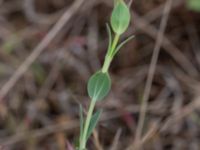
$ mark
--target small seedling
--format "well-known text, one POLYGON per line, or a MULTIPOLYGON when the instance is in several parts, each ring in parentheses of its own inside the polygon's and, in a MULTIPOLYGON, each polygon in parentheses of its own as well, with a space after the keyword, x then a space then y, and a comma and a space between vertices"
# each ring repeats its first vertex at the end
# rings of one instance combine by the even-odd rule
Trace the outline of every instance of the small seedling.
POLYGON ((102 69, 93 74, 90 78, 88 82, 87 88, 89 97, 91 98, 89 109, 87 114, 86 119, 84 119, 83 114, 83 109, 81 105, 80 106, 80 130, 79 145, 78 150, 86 150, 86 146, 87 142, 93 131, 96 126, 101 114, 102 110, 98 110, 97 112, 93 113, 96 102, 103 100, 108 94, 111 88, 111 79, 109 73, 109 68, 112 61, 114 57, 117 53, 122 47, 125 44, 135 36, 131 36, 121 43, 119 44, 120 37, 127 29, 130 23, 130 21, 131 17, 129 8, 126 3, 122 0, 115 0, 114 3, 114 7, 110 20, 110 25, 106 24, 109 38, 109 43, 107 51, 102 69), (113 39, 112 32, 113 31, 114 35, 113 39), (112 31, 111 30, 112 27, 112 31))

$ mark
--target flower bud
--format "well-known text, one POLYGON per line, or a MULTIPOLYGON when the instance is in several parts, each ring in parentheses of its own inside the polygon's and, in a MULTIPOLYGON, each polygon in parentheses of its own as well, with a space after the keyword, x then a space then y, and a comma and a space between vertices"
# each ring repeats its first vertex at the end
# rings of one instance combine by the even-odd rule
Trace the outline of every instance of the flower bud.
POLYGON ((114 32, 119 35, 125 32, 127 29, 130 23, 131 15, 130 17, 130 12, 128 7, 123 0, 118 0, 115 4, 114 8, 112 12, 111 19, 111 26, 114 32))

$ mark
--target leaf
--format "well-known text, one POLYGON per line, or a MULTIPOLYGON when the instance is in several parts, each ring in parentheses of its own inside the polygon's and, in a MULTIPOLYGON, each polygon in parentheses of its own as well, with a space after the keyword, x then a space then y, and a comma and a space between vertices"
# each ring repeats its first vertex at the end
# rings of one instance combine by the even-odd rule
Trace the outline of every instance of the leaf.
POLYGON ((82 139, 83 133, 84 124, 83 115, 83 108, 81 104, 79 105, 79 109, 80 123, 80 132, 79 143, 79 145, 82 139))
POLYGON ((87 140, 91 135, 98 122, 99 119, 102 112, 102 110, 98 110, 92 117, 90 122, 86 137, 87 140))
POLYGON ((136 36, 133 35, 129 37, 117 46, 117 47, 112 55, 114 57, 115 54, 127 43, 136 36))
POLYGON ((88 94, 92 100, 97 101, 99 101, 106 97, 109 92, 111 87, 111 82, 110 77, 108 73, 104 73, 100 71, 98 72, 97 72, 89 79, 87 88, 88 92, 88 94))
POLYGON ((112 40, 112 36, 110 27, 107 23, 106 25, 109 38, 108 52, 109 54, 110 52, 109 51, 111 50, 112 40))
POLYGON ((195 11, 200 12, 200 0, 187 0, 187 7, 192 10, 195 11))
POLYGON ((131 17, 130 12, 128 7, 123 0, 119 0, 115 5, 113 11, 112 10, 111 21, 111 26, 113 30, 115 33, 120 35, 121 34, 125 32, 129 25, 131 17))

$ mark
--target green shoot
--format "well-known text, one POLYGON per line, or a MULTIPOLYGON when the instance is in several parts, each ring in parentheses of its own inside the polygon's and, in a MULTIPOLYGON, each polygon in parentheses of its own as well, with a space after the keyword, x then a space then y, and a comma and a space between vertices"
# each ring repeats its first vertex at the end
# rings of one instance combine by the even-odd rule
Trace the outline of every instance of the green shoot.
POLYGON ((130 23, 130 17, 131 19, 129 7, 127 5, 123 0, 114 0, 114 9, 113 9, 110 21, 111 26, 107 25, 106 24, 109 38, 109 42, 107 51, 102 69, 98 71, 91 76, 88 82, 87 88, 89 97, 91 98, 91 101, 87 115, 85 121, 83 118, 83 110, 81 105, 80 108, 80 129, 79 146, 78 150, 86 150, 86 145, 88 140, 96 126, 100 117, 102 111, 98 111, 93 115, 94 110, 96 102, 99 101, 103 100, 108 94, 111 88, 111 81, 109 73, 109 68, 112 61, 114 57, 117 53, 122 47, 125 44, 133 38, 135 36, 131 36, 121 43, 119 44, 120 37, 127 29, 130 23), (114 34, 114 38, 112 37, 112 33, 113 30, 114 34), (112 32, 111 29, 111 28, 112 27, 112 32))

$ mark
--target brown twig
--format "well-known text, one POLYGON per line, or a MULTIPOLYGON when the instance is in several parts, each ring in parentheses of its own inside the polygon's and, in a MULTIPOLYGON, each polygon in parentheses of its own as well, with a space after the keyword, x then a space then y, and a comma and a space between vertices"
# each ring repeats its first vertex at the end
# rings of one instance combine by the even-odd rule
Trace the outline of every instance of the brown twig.
POLYGON ((0 90, 0 100, 1 102, 3 98, 4 99, 7 94, 13 87, 20 78, 27 70, 30 66, 40 54, 50 43, 64 26, 77 11, 84 1, 85 0, 76 0, 70 8, 65 12, 54 26, 45 37, 38 45, 33 51, 27 58, 19 67, 6 83, 3 86, 0 90))
POLYGON ((166 3, 163 14, 163 17, 161 23, 159 32, 157 38, 154 50, 153 49, 153 53, 149 70, 147 80, 144 91, 144 97, 143 95, 141 106, 139 119, 138 126, 137 126, 135 138, 134 145, 135 148, 138 149, 140 144, 138 144, 141 138, 144 125, 145 117, 146 117, 146 113, 148 105, 148 101, 152 85, 152 84, 154 77, 155 72, 157 63, 160 50, 163 39, 164 32, 166 28, 169 15, 169 13, 171 9, 172 0, 168 0, 166 3))
POLYGON ((112 144, 110 148, 110 150, 116 150, 120 148, 118 148, 119 144, 118 146, 119 142, 119 141, 122 131, 121 129, 118 129, 115 136, 112 144))
MULTIPOLYGON (((162 46, 167 53, 182 67, 182 69, 190 75, 194 77, 198 76, 198 72, 196 68, 193 65, 187 58, 168 38, 164 36, 162 44, 162 46)), ((151 37, 155 39, 157 34, 157 29, 154 27, 152 25, 142 18, 135 14, 134 14, 133 18, 135 18, 135 25, 137 29, 140 29, 145 33, 151 37)))
POLYGON ((58 15, 59 17, 62 12, 63 14, 63 10, 60 11, 55 13, 55 14, 48 15, 37 13, 34 6, 35 2, 34 0, 25 0, 24 3, 24 8, 23 6, 24 12, 26 16, 29 21, 37 24, 46 25, 50 25, 55 22, 56 19, 57 21, 58 15))
POLYGON ((197 109, 200 107, 200 96, 197 96, 191 103, 184 107, 183 108, 172 115, 168 117, 168 119, 162 124, 164 125, 155 126, 153 132, 152 131, 150 135, 149 132, 144 136, 146 138, 143 138, 141 144, 143 144, 150 140, 156 133, 160 132, 164 132, 171 127, 176 124, 180 122, 181 120, 190 115, 197 109))
POLYGON ((94 144, 97 150, 103 150, 102 145, 100 143, 99 138, 99 134, 97 130, 94 130, 93 134, 94 140, 94 144))

